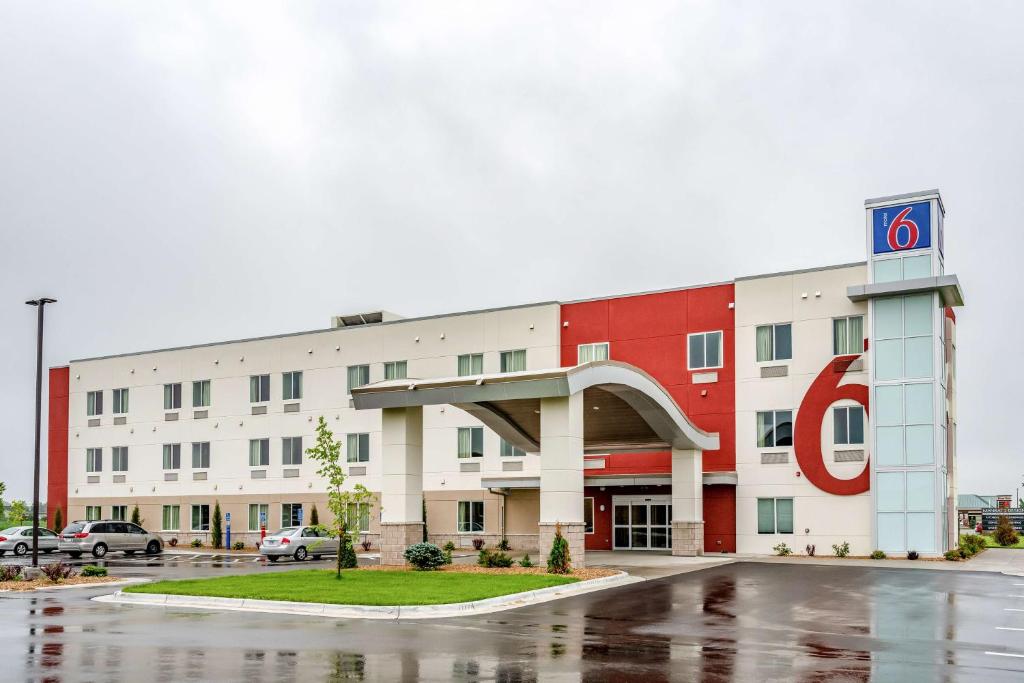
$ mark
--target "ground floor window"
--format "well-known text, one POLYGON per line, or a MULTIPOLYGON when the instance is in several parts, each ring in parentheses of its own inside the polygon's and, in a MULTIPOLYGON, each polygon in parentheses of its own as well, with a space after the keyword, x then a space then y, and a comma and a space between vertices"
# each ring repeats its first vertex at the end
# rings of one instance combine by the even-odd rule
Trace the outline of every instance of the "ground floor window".
POLYGON ((99 520, 101 517, 101 506, 86 506, 85 511, 86 516, 86 520, 90 521, 99 520))
POLYGON ((303 516, 303 508, 302 504, 294 503, 284 503, 282 505, 281 528, 287 527, 298 526, 302 524, 303 516))
POLYGON ((202 505, 191 505, 191 531, 210 531, 210 508, 207 503, 202 505))
POLYGON ((266 524, 269 517, 269 504, 249 504, 248 509, 248 531, 260 531, 262 525, 266 524))
POLYGON ((347 510, 347 527, 350 532, 369 532, 370 508, 370 504, 366 503, 357 504, 349 504, 347 510))
POLYGON ((180 506, 176 505, 164 505, 162 508, 162 531, 178 531, 180 528, 180 506))
POLYGON ((758 534, 793 534, 793 498, 758 498, 757 502, 758 518, 758 534))
POLYGON ((476 532, 483 532, 484 528, 484 505, 483 501, 460 501, 458 504, 458 531, 467 533, 476 532))
POLYGON ((111 507, 111 519, 121 521, 127 521, 127 505, 115 505, 111 507))
POLYGON ((584 519, 585 533, 589 534, 594 533, 594 498, 590 497, 586 497, 584 500, 584 519))

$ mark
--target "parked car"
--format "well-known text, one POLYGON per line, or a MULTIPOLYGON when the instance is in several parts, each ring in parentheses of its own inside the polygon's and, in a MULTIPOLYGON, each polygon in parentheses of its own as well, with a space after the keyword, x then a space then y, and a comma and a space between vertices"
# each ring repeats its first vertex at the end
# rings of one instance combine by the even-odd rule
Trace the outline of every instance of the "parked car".
MULTIPOLYGON (((0 531, 0 557, 9 551, 18 556, 24 555, 32 549, 33 526, 15 526, 0 531)), ((58 534, 44 528, 39 530, 39 540, 38 545, 40 552, 51 553, 58 549, 58 534)))
POLYGON ((260 554, 265 556, 272 562, 276 562, 280 557, 289 556, 298 561, 304 561, 310 556, 317 560, 323 555, 336 553, 338 546, 336 539, 318 533, 317 529, 310 527, 286 527, 275 533, 267 536, 260 545, 260 554))
POLYGON ((59 536, 58 549, 63 552, 67 552, 72 558, 77 558, 87 551, 97 558, 101 558, 111 551, 123 551, 127 556, 139 551, 152 555, 160 553, 163 548, 163 542, 161 538, 132 523, 116 520, 97 520, 93 521, 75 521, 68 524, 59 536))

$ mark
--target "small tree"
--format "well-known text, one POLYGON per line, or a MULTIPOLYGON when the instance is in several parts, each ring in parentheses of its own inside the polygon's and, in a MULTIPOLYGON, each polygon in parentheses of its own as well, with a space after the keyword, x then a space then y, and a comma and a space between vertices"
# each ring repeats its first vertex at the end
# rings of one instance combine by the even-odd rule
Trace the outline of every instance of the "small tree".
POLYGON ((319 522, 318 511, 315 503, 314 503, 311 510, 309 523, 313 526, 319 526, 319 522))
POLYGON ((567 574, 571 572, 571 559, 569 545, 567 541, 562 535, 560 523, 556 523, 555 530, 555 537, 553 541, 547 564, 547 572, 555 574, 567 574))
POLYGON ((135 504, 132 511, 130 522, 141 527, 143 523, 140 514, 139 505, 135 504))
MULTIPOLYGON (((1008 515, 1000 515, 996 530, 993 534, 996 541, 1002 546, 1011 546, 1018 543, 1019 537, 1008 515)), ((12 503, 12 511, 15 503, 12 503)))
POLYGON ((219 505, 219 501, 216 501, 211 524, 211 542, 214 548, 219 549, 221 548, 223 543, 222 520, 222 514, 219 505))
POLYGON ((53 530, 59 533, 63 528, 63 516, 61 507, 57 506, 55 510, 53 522, 53 530))
POLYGON ((7 524, 11 526, 21 526, 28 518, 28 509, 26 503, 20 500, 15 500, 11 502, 7 517, 7 524))
POLYGON ((317 474, 327 480, 328 506, 333 518, 331 524, 319 526, 331 536, 338 539, 339 548, 336 567, 336 578, 342 579, 341 570, 350 555, 354 558, 349 531, 349 509, 358 510, 360 504, 368 504, 375 499, 374 495, 361 484, 356 484, 352 490, 344 490, 345 474, 340 460, 341 442, 335 439, 324 417, 320 416, 318 420, 316 444, 306 450, 306 454, 319 464, 317 474))
MULTIPOLYGON (((4 482, 0 482, 0 523, 4 520, 5 515, 4 515, 6 507, 3 497, 6 487, 4 482)), ((2 525, 6 527, 6 524, 2 525)))

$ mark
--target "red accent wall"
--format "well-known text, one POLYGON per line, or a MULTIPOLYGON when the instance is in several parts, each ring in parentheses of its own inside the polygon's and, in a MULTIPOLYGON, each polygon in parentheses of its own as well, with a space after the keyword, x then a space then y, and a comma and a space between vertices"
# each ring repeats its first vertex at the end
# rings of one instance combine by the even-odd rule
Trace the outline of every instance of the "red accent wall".
POLYGON ((64 520, 68 520, 68 429, 69 407, 69 367, 58 367, 49 369, 48 453, 47 458, 47 508, 48 522, 52 527, 56 508, 60 506, 64 520))

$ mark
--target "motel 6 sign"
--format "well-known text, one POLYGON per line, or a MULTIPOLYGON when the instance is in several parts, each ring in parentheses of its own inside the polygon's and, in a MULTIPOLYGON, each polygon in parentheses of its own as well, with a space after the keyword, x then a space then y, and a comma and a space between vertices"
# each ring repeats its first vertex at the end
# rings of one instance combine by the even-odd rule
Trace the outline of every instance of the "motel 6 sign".
POLYGON ((918 249, 929 248, 931 244, 931 208, 929 201, 873 209, 873 251, 875 255, 918 249))

